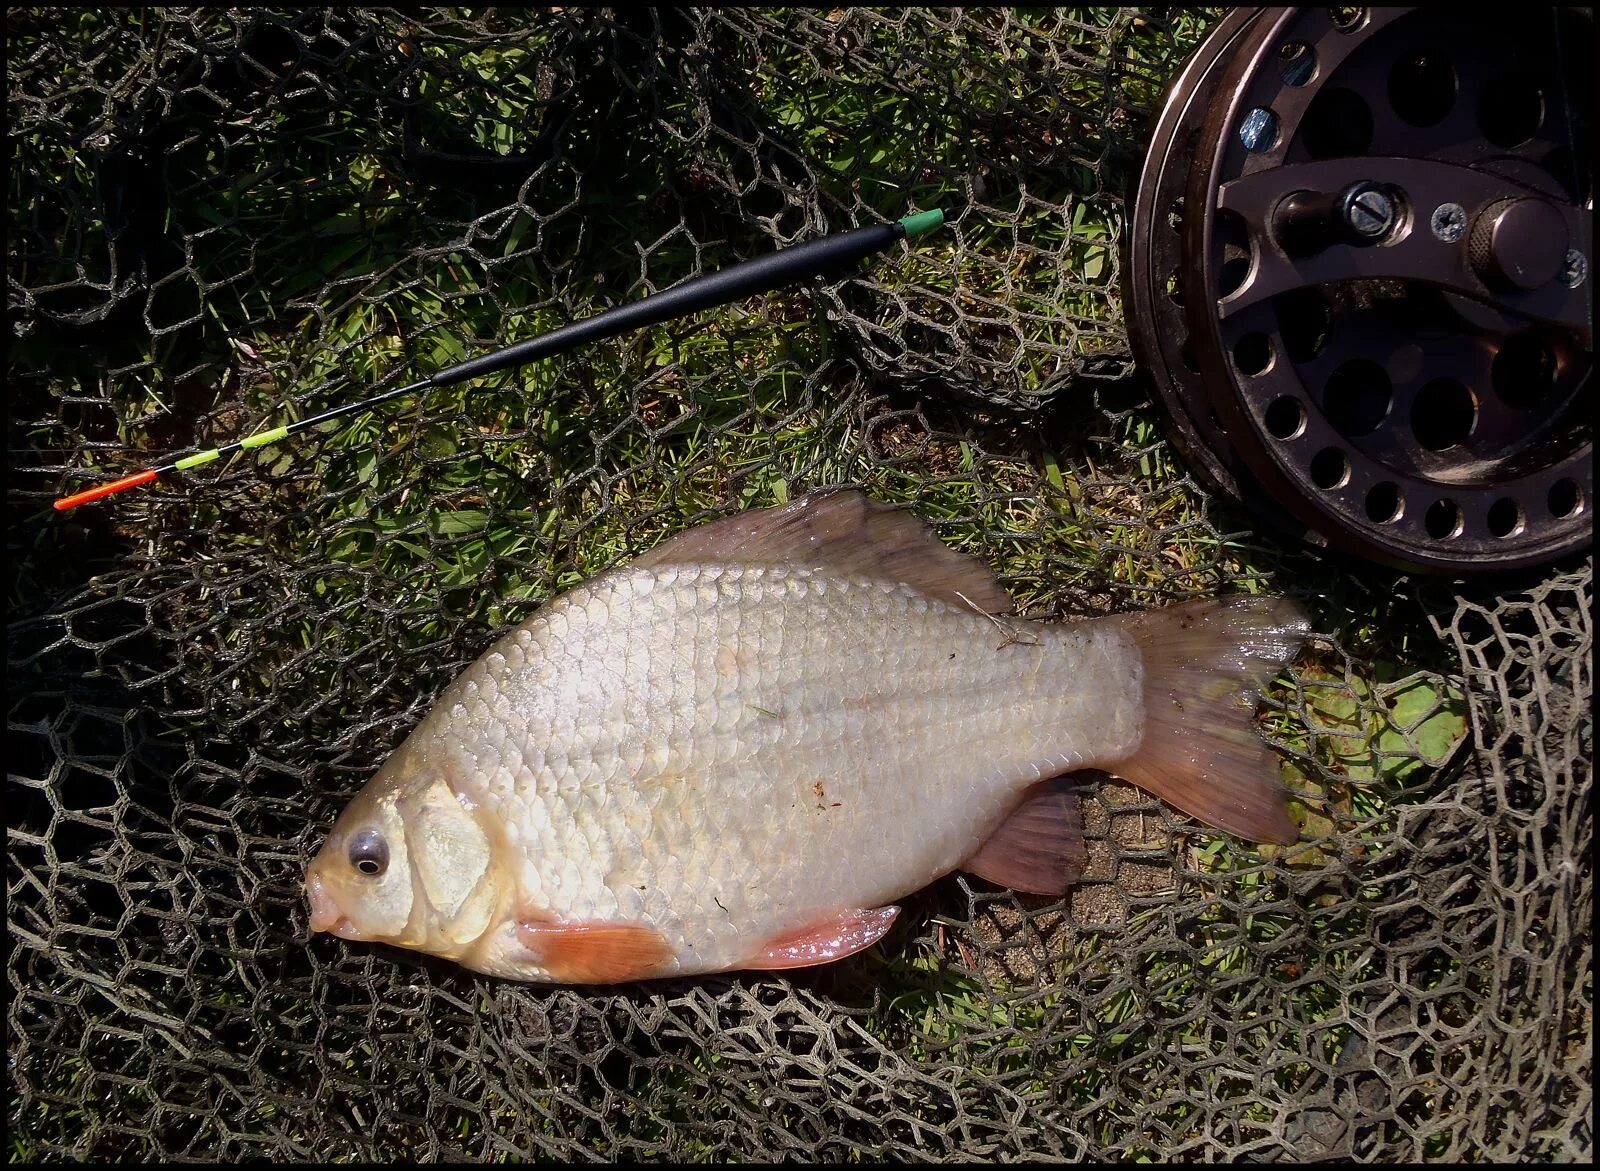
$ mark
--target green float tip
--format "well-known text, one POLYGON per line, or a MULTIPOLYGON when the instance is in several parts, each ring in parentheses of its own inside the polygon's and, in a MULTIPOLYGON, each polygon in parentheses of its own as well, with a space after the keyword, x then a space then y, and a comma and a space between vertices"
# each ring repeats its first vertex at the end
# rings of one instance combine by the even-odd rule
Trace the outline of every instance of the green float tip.
POLYGON ((945 222, 943 210, 935 209, 908 216, 899 221, 905 231, 906 239, 912 240, 937 229, 945 222))

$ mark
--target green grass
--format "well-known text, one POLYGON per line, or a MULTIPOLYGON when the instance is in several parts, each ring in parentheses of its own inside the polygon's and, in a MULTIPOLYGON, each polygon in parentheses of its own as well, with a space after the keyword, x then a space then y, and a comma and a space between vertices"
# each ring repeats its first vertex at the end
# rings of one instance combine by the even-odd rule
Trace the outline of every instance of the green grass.
MULTIPOLYGON (((192 664, 205 667, 217 715, 243 719, 261 740, 339 739, 361 714, 401 711, 547 598, 711 513, 775 504, 812 485, 857 482, 879 499, 912 504, 945 541, 993 565, 1027 613, 1074 617, 1234 589, 1309 594, 1319 630, 1338 639, 1274 688, 1262 729, 1286 749, 1285 778, 1311 845, 1276 851, 1193 833, 1180 852, 1176 899, 1138 908, 1112 932, 1060 931, 1036 940, 1046 975, 1015 987, 915 944, 869 961, 884 996, 864 1025, 885 1046, 917 1062, 1000 1081, 1027 1099, 1080 1111, 1167 1068, 1140 1053, 1173 1045, 1197 1064, 1182 1096, 1162 1095, 1153 1115, 1176 1134, 1202 1126, 1195 1096, 1249 1094, 1222 1065, 1233 1042, 1214 1020, 1237 1009, 1259 1048, 1294 1053, 1341 1045, 1340 997, 1376 886, 1307 901, 1289 894, 1290 876, 1336 870, 1338 849, 1383 854, 1399 808, 1418 799, 1465 729, 1462 698, 1379 590, 1363 594, 1338 571, 1249 535, 1192 489, 1146 402, 1093 406, 1081 384, 1055 410, 1018 418, 987 415, 870 381, 855 360, 861 335, 916 365, 952 325, 968 331, 985 369, 1008 372, 1024 395, 1052 386, 1061 357, 1088 358, 1121 346, 1117 258, 1123 210, 1086 113, 1159 100, 1161 81, 1204 32, 1204 15, 1176 13, 1172 37, 1114 10, 972 12, 960 46, 906 18, 868 20, 858 59, 891 59, 922 28, 916 52, 964 63, 963 107, 1028 122, 969 135, 943 118, 943 78, 928 69, 879 85, 795 42, 742 43, 749 110, 811 164, 816 207, 885 219, 950 202, 952 176, 978 176, 984 193, 947 231, 884 261, 837 296, 863 318, 842 331, 826 298, 793 290, 648 331, 479 385, 451 388, 231 462, 225 473, 174 481, 189 535, 166 546, 170 556, 278 566, 291 598, 244 573, 208 596, 169 599, 174 626, 204 626, 192 664), (1094 57, 1114 34, 1126 77, 1061 69, 1047 93, 1016 89, 1006 61, 1045 44, 1094 57), (1046 160, 1030 187, 984 154, 1000 139, 1046 160), (1116 942, 1151 936, 1169 949, 1132 958, 1116 942), (1263 994, 1279 1014, 1250 1025, 1263 994), (274 706, 284 693, 326 698, 274 706)), ((95 356, 30 354, 60 372, 56 386, 110 402, 81 425, 107 474, 290 420, 638 295, 641 262, 656 286, 769 247, 760 216, 798 217, 763 204, 740 152, 599 138, 607 118, 573 130, 567 154, 508 194, 411 186, 357 101, 307 114, 286 103, 266 125, 205 127, 167 160, 169 229, 190 243, 189 279, 152 303, 163 328, 194 310, 196 321, 153 337, 134 329, 95 356)), ((581 20, 569 16, 498 47, 461 50, 444 24, 419 51, 452 63, 423 81, 427 135, 504 156, 525 148, 581 77, 561 61, 581 20)), ((706 1046, 662 1042, 663 1072, 692 1102, 728 1057, 706 1046)), ((1094 1141, 1138 1158, 1161 1153, 1143 1120, 1109 1108, 1090 1127, 1094 1141)), ((45 135, 22 139, 17 162, 87 190, 93 177, 45 135)), ((466 1143, 478 1116, 447 1111, 447 1127, 466 1143)), ((1292 1063, 1270 1073, 1285 1090, 1306 1071, 1292 1063)), ((536 1125, 484 1104, 509 1129, 536 1125)), ((643 127, 620 96, 609 114, 643 127)), ((708 1156, 716 1145, 696 1138, 685 1155, 708 1156)))

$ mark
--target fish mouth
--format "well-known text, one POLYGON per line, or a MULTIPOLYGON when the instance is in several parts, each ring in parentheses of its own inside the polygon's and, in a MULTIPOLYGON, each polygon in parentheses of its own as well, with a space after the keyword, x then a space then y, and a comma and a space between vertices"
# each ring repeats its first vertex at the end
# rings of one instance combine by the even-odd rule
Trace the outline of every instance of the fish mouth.
POLYGON ((355 938, 355 929, 333 898, 321 876, 313 871, 308 874, 305 885, 306 894, 311 908, 310 929, 312 933, 326 932, 347 938, 355 938))

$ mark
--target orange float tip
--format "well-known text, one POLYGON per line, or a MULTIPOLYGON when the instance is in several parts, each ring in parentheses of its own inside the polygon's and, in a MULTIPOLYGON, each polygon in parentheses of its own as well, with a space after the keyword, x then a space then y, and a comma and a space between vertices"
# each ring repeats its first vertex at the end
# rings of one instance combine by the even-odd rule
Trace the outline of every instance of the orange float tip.
POLYGON ((93 488, 58 499, 54 503, 54 508, 59 511, 64 511, 149 482, 157 478, 159 472, 153 468, 93 488))

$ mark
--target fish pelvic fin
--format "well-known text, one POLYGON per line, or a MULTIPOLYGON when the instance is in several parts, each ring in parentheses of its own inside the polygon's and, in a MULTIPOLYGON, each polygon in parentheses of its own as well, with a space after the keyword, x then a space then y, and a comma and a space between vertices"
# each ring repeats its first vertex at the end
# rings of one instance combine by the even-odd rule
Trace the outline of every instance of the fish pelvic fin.
POLYGON ((616 983, 668 975, 674 952, 663 937, 653 929, 640 924, 621 922, 553 922, 526 916, 516 924, 516 935, 524 954, 520 958, 541 966, 556 983, 616 983))
POLYGON ((1277 597, 1238 596, 1105 619, 1122 627, 1137 644, 1143 659, 1144 732, 1136 752, 1119 762, 1095 762, 1215 828, 1256 842, 1293 843, 1299 834, 1285 804, 1274 756, 1255 726, 1252 702, 1264 680, 1295 656, 1309 629, 1308 620, 1293 602, 1277 597))
POLYGON ((1071 782, 1064 778, 1056 778, 1031 785, 1016 808, 970 859, 959 868, 999 885, 1033 894, 1062 895, 1081 876, 1087 861, 1078 800, 1070 791, 1071 782))

